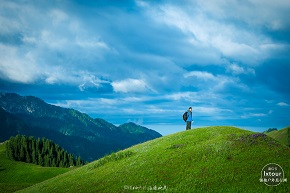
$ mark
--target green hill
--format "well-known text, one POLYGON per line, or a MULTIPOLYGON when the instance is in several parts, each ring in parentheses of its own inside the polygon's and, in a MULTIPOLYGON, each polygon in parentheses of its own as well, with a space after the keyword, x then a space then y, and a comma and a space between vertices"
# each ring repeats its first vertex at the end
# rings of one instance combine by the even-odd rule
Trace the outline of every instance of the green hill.
POLYGON ((286 127, 286 128, 279 130, 272 131, 268 133, 264 133, 271 137, 275 139, 283 144, 284 144, 290 147, 290 127, 286 127))
POLYGON ((9 192, 13 192, 43 181, 56 176, 60 174, 64 173, 72 169, 67 168, 60 168, 42 167, 37 165, 20 162, 13 161, 9 159, 6 155, 5 143, 0 144, 0 192, 2 193, 9 192))
POLYGON ((289 182, 283 182, 277 186, 268 186, 260 181, 262 168, 267 164, 272 163, 278 163, 283 169, 285 174, 285 178, 290 178, 290 149, 263 134, 259 134, 244 130, 232 127, 206 127, 177 133, 146 142, 107 156, 82 167, 58 176, 20 191, 21 192, 110 192, 147 192, 151 190, 159 190, 154 192, 254 192, 290 192, 289 182))

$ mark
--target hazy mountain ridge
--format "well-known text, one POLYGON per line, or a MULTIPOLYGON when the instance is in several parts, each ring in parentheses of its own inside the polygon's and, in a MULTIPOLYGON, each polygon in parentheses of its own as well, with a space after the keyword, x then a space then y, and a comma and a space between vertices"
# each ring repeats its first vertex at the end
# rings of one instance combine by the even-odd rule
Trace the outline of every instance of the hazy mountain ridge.
MULTIPOLYGON (((135 135, 141 130, 137 128, 135 133, 127 131, 128 127, 118 127, 100 118, 93 119, 88 115, 73 109, 68 109, 45 103, 44 101, 36 97, 30 96, 25 96, 23 97, 14 93, 0 93, 1 120, 9 120, 2 123, 2 129, 3 139, 0 138, 3 141, 7 139, 12 135, 19 134, 31 135, 37 137, 45 137, 51 139, 75 155, 80 155, 83 159, 91 161, 111 152, 126 148, 132 145, 156 138, 162 136, 155 131, 144 128, 142 135, 135 135)), ((130 129, 140 127, 132 122, 130 125, 130 129)))

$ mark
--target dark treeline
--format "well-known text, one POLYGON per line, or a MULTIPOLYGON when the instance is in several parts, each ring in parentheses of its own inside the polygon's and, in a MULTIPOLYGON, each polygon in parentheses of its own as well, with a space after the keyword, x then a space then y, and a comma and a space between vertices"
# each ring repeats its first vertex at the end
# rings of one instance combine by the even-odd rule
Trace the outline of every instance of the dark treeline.
POLYGON ((43 166, 50 167, 62 167, 79 166, 84 165, 84 161, 79 157, 75 159, 73 155, 68 153, 62 148, 58 145, 54 143, 50 140, 44 138, 40 139, 40 138, 36 139, 31 136, 29 137, 17 135, 16 137, 11 137, 9 141, 6 142, 6 148, 7 156, 11 159, 16 161, 20 161, 28 163, 32 163, 43 166))

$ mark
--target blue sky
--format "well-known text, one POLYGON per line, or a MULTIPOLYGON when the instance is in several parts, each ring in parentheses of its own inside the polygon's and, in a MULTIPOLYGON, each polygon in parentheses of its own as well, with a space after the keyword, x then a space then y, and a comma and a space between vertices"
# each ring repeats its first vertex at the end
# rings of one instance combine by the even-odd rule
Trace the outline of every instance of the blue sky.
POLYGON ((189 106, 193 106, 193 114, 196 125, 237 125, 280 128, 290 125, 290 53, 290 22, 289 18, 290 0, 253 0, 241 1, 235 0, 197 1, 123 1, 37 0, 26 1, 0 0, 0 90, 7 92, 15 92, 22 95, 33 95, 41 98, 46 102, 68 108, 73 108, 88 114, 94 118, 99 117, 116 124, 132 121, 144 125, 170 125, 182 124, 182 114, 189 106))

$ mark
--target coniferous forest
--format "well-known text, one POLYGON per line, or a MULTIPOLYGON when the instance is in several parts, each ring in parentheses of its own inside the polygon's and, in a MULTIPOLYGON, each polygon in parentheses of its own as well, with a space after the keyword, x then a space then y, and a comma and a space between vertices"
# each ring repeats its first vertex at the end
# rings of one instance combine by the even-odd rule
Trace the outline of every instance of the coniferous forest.
POLYGON ((68 153, 62 148, 60 146, 45 138, 40 139, 40 138, 36 139, 31 136, 29 137, 17 135, 16 137, 11 137, 9 141, 6 142, 6 150, 8 158, 16 161, 20 161, 28 163, 31 163, 47 167, 61 167, 80 166, 84 165, 84 161, 79 157, 75 159, 73 155, 68 153))

